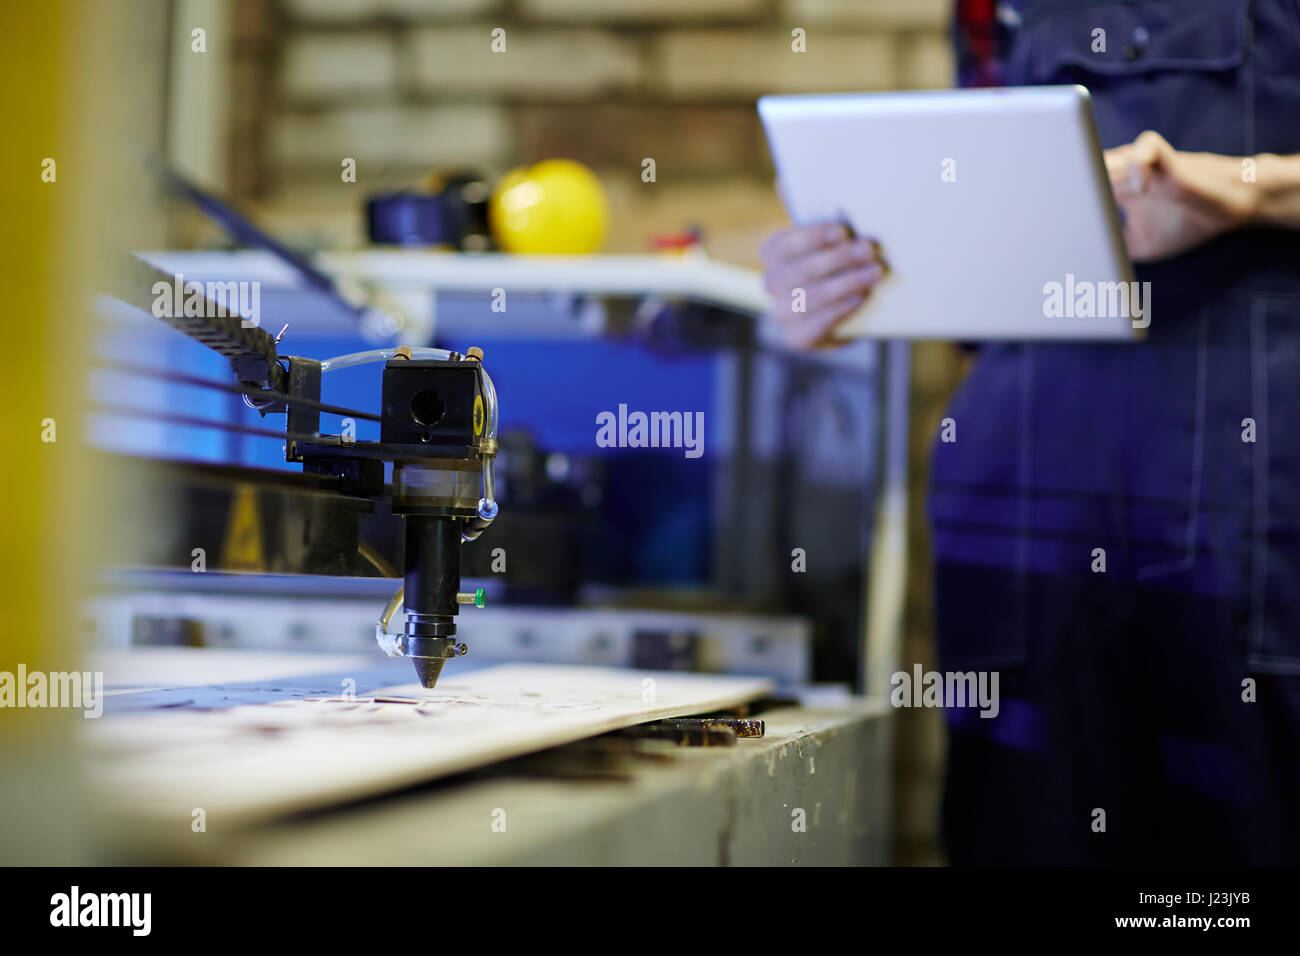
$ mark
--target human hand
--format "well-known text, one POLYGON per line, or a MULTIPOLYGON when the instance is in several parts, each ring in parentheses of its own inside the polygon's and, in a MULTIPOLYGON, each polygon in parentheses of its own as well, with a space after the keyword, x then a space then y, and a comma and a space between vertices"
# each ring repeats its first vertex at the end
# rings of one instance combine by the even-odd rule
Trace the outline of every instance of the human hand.
POLYGON ((842 223, 824 222, 806 226, 791 226, 776 231, 763 242, 760 252, 764 267, 766 289, 773 296, 773 316, 783 328, 790 343, 798 347, 817 347, 832 344, 829 334, 836 324, 859 308, 887 269, 876 241, 854 237, 842 223))
POLYGON ((1124 239, 1134 261, 1150 261, 1173 257, 1226 232, 1248 225, 1257 215, 1259 196, 1255 183, 1244 180, 1242 158, 1209 153, 1194 153, 1175 150, 1162 136, 1147 130, 1131 143, 1105 151, 1105 161, 1115 198, 1124 215, 1124 239))

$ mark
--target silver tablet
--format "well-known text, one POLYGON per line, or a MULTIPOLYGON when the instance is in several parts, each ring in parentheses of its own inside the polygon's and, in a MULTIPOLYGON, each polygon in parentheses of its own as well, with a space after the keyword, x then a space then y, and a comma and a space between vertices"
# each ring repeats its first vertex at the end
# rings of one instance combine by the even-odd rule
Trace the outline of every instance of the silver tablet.
POLYGON ((798 223, 837 219, 880 242, 890 270, 859 311, 837 328, 838 335, 919 339, 1138 339, 1151 320, 1150 284, 1135 284, 1086 89, 1078 85, 1023 88, 857 94, 766 96, 757 103, 791 218, 798 223))

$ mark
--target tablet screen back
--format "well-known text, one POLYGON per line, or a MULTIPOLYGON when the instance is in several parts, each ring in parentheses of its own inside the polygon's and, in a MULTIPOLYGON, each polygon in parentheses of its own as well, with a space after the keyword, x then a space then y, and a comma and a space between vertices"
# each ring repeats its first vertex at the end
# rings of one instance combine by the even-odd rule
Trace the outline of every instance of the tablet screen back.
POLYGON ((789 213, 797 223, 843 220, 859 235, 878 239, 890 269, 860 310, 836 328, 837 336, 962 339, 1137 339, 1150 318, 1149 291, 1134 282, 1085 89, 1075 86, 982 90, 763 97, 758 104, 789 213))

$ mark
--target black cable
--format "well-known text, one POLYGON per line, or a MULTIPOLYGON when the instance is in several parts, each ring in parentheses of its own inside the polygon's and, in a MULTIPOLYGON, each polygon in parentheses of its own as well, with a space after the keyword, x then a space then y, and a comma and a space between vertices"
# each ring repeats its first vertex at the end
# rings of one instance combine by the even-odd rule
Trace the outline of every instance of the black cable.
POLYGON ((205 388, 278 402, 288 405, 298 405, 327 413, 373 421, 383 421, 380 415, 327 404, 301 396, 287 396, 274 391, 240 384, 221 383, 184 374, 116 360, 101 360, 100 365, 108 370, 154 378, 159 380, 205 388))
POLYGON ((307 443, 319 443, 323 436, 292 432, 282 432, 245 425, 179 415, 167 412, 94 402, 91 410, 102 414, 149 419, 166 423, 267 437, 284 441, 288 440, 307 443))

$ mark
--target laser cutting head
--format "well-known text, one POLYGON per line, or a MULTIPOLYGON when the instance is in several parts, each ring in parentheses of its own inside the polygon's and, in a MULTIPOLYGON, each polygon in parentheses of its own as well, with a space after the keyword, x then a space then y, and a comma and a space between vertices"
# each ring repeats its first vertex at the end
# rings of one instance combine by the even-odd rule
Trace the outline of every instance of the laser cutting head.
MULTIPOLYGON (((482 351, 471 348, 466 355, 430 350, 401 349, 385 351, 379 442, 292 443, 286 448, 309 468, 339 473, 345 461, 355 465, 360 460, 381 469, 382 461, 392 461, 392 512, 405 518, 404 583, 381 616, 376 634, 379 645, 391 656, 411 657, 421 685, 433 688, 447 660, 467 652, 467 646, 457 639, 456 619, 461 603, 483 607, 482 594, 468 595, 460 591, 461 543, 479 537, 497 515, 493 468, 497 447, 497 401, 494 387, 482 364, 482 351), (398 608, 405 607, 405 626, 399 634, 387 629, 398 608)), ((372 473, 375 469, 353 469, 357 474, 372 473)))
POLYGON ((405 516, 404 632, 397 644, 403 656, 411 658, 422 687, 433 688, 447 660, 466 653, 468 647, 457 640, 456 619, 462 602, 482 606, 482 599, 460 591, 461 543, 479 535, 497 514, 491 469, 496 450, 495 425, 495 394, 481 368, 481 352, 475 351, 461 361, 426 361, 398 359, 389 362, 384 371, 381 443, 419 447, 426 453, 417 458, 395 460, 393 475, 393 512, 405 516))
MULTIPOLYGON (((285 461, 301 463, 304 472, 322 476, 341 494, 371 498, 384 495, 384 462, 393 463, 393 512, 406 517, 405 582, 381 617, 376 639, 389 655, 412 657, 422 686, 433 687, 447 659, 465 653, 465 645, 456 641, 461 542, 477 538, 497 516, 493 466, 497 450, 497 401, 494 385, 482 365, 483 351, 472 347, 463 355, 442 349, 401 347, 369 350, 325 360, 278 354, 279 340, 216 305, 197 314, 159 316, 228 359, 247 403, 263 415, 285 413, 285 461), (322 376, 327 371, 385 360, 380 416, 321 403, 322 376), (380 420, 381 441, 356 441, 350 436, 321 434, 321 412, 380 420), (400 636, 387 633, 387 625, 403 601, 406 607, 406 629, 400 636)), ((162 274, 134 259, 130 273, 151 279, 162 274)), ((133 283, 127 299, 150 309, 139 290, 153 284, 133 283)))

